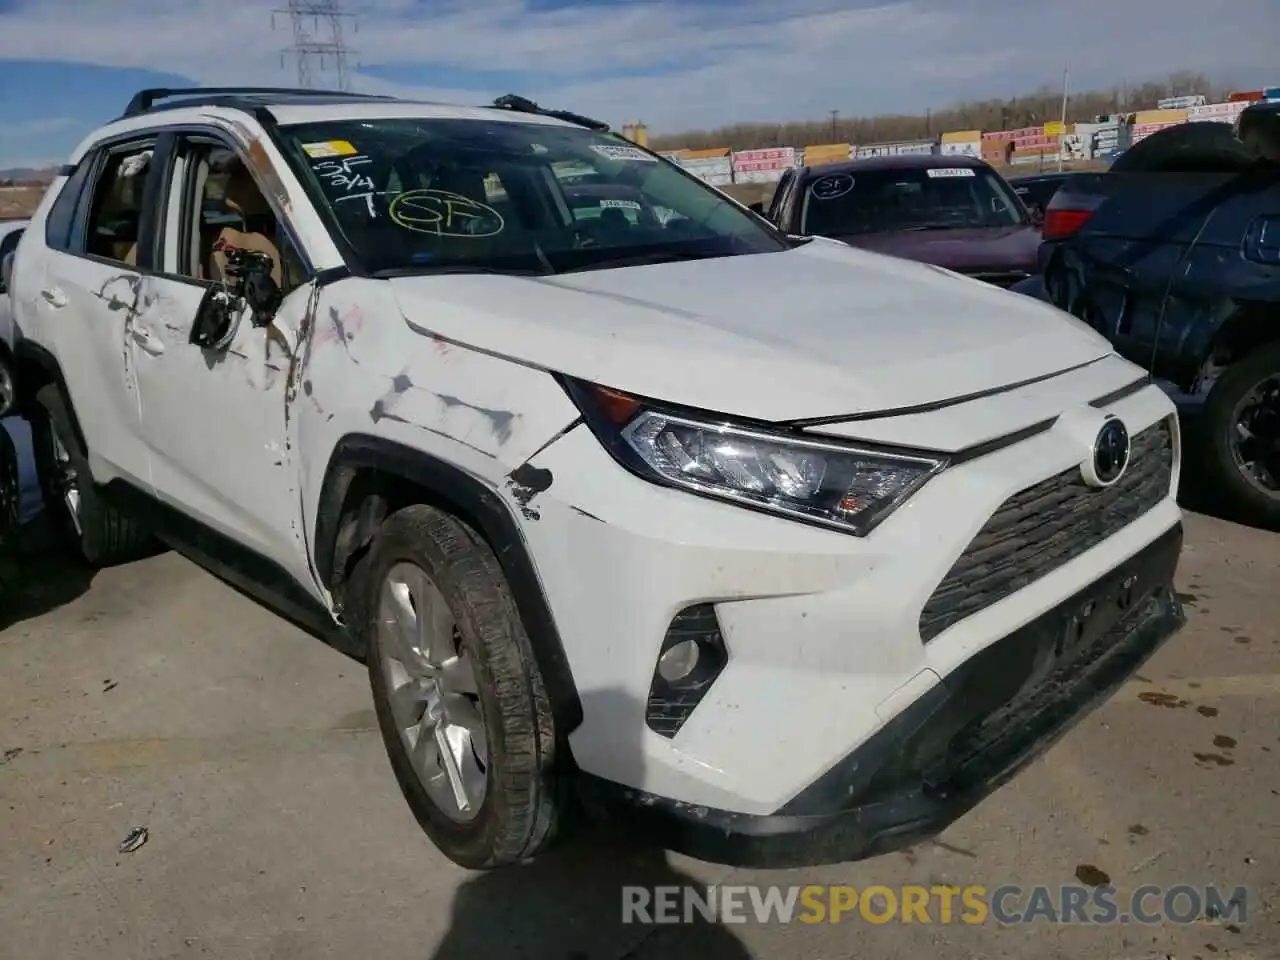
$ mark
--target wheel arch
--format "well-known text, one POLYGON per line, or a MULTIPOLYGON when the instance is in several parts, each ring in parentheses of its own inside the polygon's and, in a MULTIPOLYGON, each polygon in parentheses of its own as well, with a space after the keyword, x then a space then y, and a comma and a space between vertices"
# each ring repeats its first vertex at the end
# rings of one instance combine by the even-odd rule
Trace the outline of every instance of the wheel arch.
POLYGON ((1231 315, 1226 320, 1215 333, 1209 345, 1209 359, 1223 352, 1229 361, 1235 361, 1268 343, 1280 340, 1280 302, 1254 302, 1244 304, 1231 315))
POLYGON ((26 339, 19 339, 13 351, 14 377, 18 412, 29 419, 36 409, 36 393, 49 383, 56 384, 64 399, 66 410, 76 441, 82 450, 89 449, 59 363, 51 352, 37 343, 26 339))
POLYGON ((340 597, 353 566, 367 550, 383 519, 395 510, 413 503, 427 503, 445 510, 476 529, 493 550, 510 587, 550 699, 561 738, 582 723, 582 707, 565 651, 542 585, 514 515, 497 494, 480 481, 455 466, 423 452, 386 439, 364 434, 347 434, 336 444, 326 467, 317 504, 313 552, 316 572, 323 585, 340 597))

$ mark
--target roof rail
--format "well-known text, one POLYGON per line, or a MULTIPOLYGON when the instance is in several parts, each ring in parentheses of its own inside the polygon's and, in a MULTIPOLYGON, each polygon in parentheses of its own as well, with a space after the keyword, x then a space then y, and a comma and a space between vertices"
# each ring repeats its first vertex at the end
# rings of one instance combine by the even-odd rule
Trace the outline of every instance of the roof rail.
POLYGON ((492 107, 549 117, 604 133, 610 129, 609 124, 578 114, 567 111, 544 109, 534 102, 514 94, 510 94, 495 98, 492 107))
POLYGON ((257 87, 200 87, 196 88, 151 88, 140 90, 129 102, 122 116, 131 117, 148 112, 158 100, 179 96, 260 95, 280 95, 358 99, 385 100, 393 98, 383 96, 345 92, 299 88, 257 87))

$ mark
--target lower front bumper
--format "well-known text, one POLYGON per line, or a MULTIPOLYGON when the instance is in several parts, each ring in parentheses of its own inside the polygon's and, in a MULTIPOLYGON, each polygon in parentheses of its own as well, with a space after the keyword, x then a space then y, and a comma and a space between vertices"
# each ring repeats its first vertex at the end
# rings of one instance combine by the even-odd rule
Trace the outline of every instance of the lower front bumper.
POLYGON ((1172 585, 1183 541, 1180 524, 1124 563, 1024 627, 986 647, 888 723, 883 729, 773 815, 751 815, 680 803, 583 774, 578 789, 586 809, 616 821, 659 846, 704 860, 733 866, 788 867, 852 861, 898 849, 938 833, 1011 778, 1117 690, 1186 620, 1172 585))

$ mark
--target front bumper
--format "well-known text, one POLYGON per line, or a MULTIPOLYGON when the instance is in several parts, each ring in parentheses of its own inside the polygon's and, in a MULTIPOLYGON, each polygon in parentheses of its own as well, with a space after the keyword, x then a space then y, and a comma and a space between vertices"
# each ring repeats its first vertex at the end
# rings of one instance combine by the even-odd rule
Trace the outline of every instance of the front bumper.
POLYGON ((992 644, 954 670, 817 781, 773 814, 751 815, 680 803, 583 773, 578 790, 586 809, 618 821, 656 845, 708 861, 738 866, 789 867, 855 860, 901 848, 942 830, 1022 769, 1119 688, 1186 620, 1172 585, 1183 541, 1180 523, 1121 565, 1019 629, 992 644))

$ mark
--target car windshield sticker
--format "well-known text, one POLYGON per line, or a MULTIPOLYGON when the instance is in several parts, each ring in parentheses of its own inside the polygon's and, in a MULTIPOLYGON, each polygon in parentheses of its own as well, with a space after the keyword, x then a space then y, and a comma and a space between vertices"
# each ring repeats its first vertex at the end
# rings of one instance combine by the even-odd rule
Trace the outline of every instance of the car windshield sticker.
POLYGON ((358 154, 358 150, 347 140, 332 140, 321 142, 303 144, 302 148, 309 158, 318 159, 352 156, 358 154))
POLYGON ((424 189, 401 193, 390 203, 389 216, 398 225, 407 230, 444 237, 478 239, 495 236, 503 231, 505 224, 501 215, 491 207, 470 198, 444 190, 424 189))
POLYGON ((822 177, 814 181, 809 188, 811 195, 818 200, 832 200, 843 196, 851 191, 854 186, 854 178, 847 174, 835 174, 822 177))
POLYGON ((605 209, 610 208, 640 210, 642 205, 638 202, 629 200, 613 199, 602 199, 600 202, 600 207, 605 209))
POLYGON ((658 158, 649 154, 637 147, 607 144, 592 144, 591 149, 602 156, 612 160, 623 161, 633 161, 658 163, 658 158))
POLYGON ((975 177, 975 171, 971 168, 933 168, 926 171, 927 176, 931 178, 975 177))

